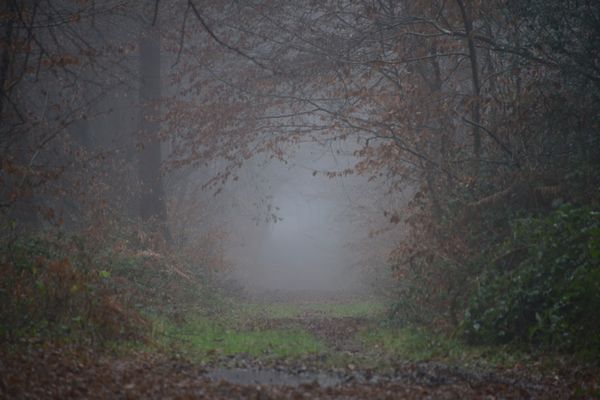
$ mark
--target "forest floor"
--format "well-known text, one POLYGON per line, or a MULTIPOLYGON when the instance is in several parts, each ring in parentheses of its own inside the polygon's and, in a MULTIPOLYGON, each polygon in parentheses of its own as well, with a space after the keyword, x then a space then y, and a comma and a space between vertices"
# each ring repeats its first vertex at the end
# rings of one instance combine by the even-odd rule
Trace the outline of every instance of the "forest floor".
POLYGON ((374 298, 360 298, 302 296, 291 299, 271 297, 232 302, 211 315, 186 316, 177 322, 155 319, 149 343, 120 344, 102 351, 70 344, 24 343, 19 349, 0 353, 0 398, 115 398, 186 399, 199 398, 222 399, 285 399, 318 398, 329 399, 394 398, 416 399, 575 398, 600 398, 597 376, 593 368, 577 367, 561 358, 546 360, 502 348, 467 348, 458 341, 436 337, 416 329, 389 327, 382 323, 385 306, 374 298))

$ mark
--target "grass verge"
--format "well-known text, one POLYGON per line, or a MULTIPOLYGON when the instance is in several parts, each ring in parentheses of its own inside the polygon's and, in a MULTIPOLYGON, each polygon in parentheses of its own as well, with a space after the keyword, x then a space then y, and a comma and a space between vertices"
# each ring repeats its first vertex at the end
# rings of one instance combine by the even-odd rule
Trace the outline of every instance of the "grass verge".
POLYGON ((306 316, 328 318, 341 318, 358 317, 381 318, 385 315, 386 307, 383 303, 375 301, 366 300, 346 303, 303 303, 299 304, 271 303, 267 304, 253 303, 238 306, 232 313, 235 317, 244 319, 253 318, 276 319, 299 318, 306 316))
POLYGON ((162 346, 174 348, 178 351, 197 358, 201 358, 220 355, 246 354, 253 357, 270 356, 291 358, 326 352, 327 346, 302 329, 287 329, 283 330, 269 329, 264 330, 254 329, 250 330, 238 329, 233 325, 220 320, 196 316, 181 324, 175 324, 162 320, 155 321, 153 335, 162 346))
POLYGON ((408 326, 401 328, 382 328, 375 330, 359 332, 357 338, 366 353, 383 354, 396 359, 413 362, 432 361, 468 367, 478 367, 506 369, 513 369, 528 365, 541 372, 559 369, 566 363, 573 362, 566 359, 565 355, 523 349, 509 345, 470 345, 459 339, 434 333, 424 328, 408 326))

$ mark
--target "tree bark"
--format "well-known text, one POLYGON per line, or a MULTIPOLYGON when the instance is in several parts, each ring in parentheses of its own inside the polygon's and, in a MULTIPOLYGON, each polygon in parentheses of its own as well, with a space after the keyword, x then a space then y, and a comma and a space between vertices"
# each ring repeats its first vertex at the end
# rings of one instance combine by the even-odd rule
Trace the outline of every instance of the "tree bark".
POLYGON ((481 132, 480 128, 481 122, 480 98, 481 90, 479 75, 477 54, 473 36, 473 29, 472 18, 467 11, 466 7, 463 0, 456 0, 459 7, 464 26, 468 48, 471 71, 472 90, 473 98, 471 104, 471 117, 474 123, 472 125, 473 153, 474 163, 473 167, 474 175, 477 176, 479 172, 479 161, 481 158, 481 132))
MULTIPOLYGON (((3 46, 4 47, 0 61, 0 121, 2 120, 5 100, 8 96, 6 89, 6 83, 8 78, 9 68, 11 61, 11 52, 13 32, 14 16, 10 15, 4 30, 3 46)), ((7 8, 2 11, 12 14, 16 12, 14 2, 10 1, 5 7, 7 8)))
POLYGON ((140 85, 139 98, 141 106, 141 116, 139 134, 139 143, 141 149, 139 163, 139 176, 141 188, 140 203, 140 216, 143 222, 154 221, 164 226, 165 239, 169 237, 166 225, 166 209, 165 196, 161 174, 161 163, 162 159, 160 134, 160 123, 157 117, 161 95, 161 64, 160 35, 155 26, 145 28, 140 38, 139 45, 139 61, 140 85))

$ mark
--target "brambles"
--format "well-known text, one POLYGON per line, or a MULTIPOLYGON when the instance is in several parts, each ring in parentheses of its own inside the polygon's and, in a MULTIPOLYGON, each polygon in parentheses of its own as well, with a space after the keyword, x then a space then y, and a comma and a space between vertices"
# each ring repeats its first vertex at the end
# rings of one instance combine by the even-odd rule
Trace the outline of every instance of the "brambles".
POLYGON ((600 212, 591 209, 564 205, 545 217, 528 217, 515 222, 511 236, 500 247, 501 254, 523 253, 510 261, 490 266, 479 288, 473 296, 463 325, 466 337, 473 343, 501 343, 512 342, 543 346, 555 349, 581 351, 593 356, 600 354, 600 320, 594 317, 600 305, 600 212))
POLYGON ((209 296, 208 268, 178 255, 177 250, 158 246, 147 238, 140 227, 109 232, 98 227, 99 236, 91 233, 69 234, 56 230, 40 234, 24 235, 11 239, 5 238, 0 263, 3 267, 0 282, 0 299, 3 305, 0 315, 0 339, 4 342, 13 342, 30 337, 68 339, 99 342, 117 339, 143 339, 149 334, 150 325, 144 314, 160 314, 174 319, 187 309, 200 307, 209 296))

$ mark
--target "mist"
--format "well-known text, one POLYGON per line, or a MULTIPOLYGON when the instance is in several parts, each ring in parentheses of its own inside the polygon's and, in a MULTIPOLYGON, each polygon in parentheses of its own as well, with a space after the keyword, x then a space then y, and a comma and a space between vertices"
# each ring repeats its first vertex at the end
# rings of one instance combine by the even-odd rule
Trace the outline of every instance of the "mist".
MULTIPOLYGON (((344 214, 353 204, 346 187, 351 184, 350 178, 330 178, 319 176, 317 172, 334 170, 340 157, 336 159, 329 151, 317 150, 318 146, 304 146, 294 151, 294 156, 286 160, 286 165, 278 161, 261 166, 261 176, 272 177, 265 182, 271 192, 270 200, 273 219, 267 222, 258 220, 254 226, 248 228, 238 240, 239 249, 233 251, 230 255, 234 261, 235 277, 244 286, 253 291, 263 290, 268 291, 341 291, 355 290, 362 286, 360 271, 352 263, 349 248, 351 237, 347 232, 350 225, 344 218, 344 214)), ((233 225, 240 226, 250 221, 240 221, 238 216, 233 225)))
POLYGON ((593 396, 599 392, 600 303, 600 2, 571 0, 474 1, 406 0, 1 0, 0 5, 0 398, 385 398, 396 395, 408 398, 564 398, 593 396))

